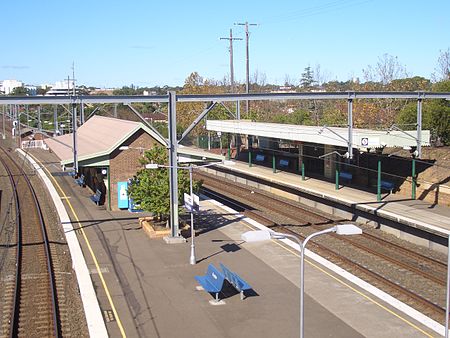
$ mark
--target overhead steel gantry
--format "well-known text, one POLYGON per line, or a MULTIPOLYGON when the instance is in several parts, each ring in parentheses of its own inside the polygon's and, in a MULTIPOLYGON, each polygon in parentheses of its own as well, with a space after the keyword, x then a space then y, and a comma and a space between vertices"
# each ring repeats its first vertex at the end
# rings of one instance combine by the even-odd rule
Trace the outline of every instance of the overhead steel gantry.
MULTIPOLYGON (((26 105, 61 104, 68 104, 74 107, 80 105, 82 111, 85 104, 95 104, 118 103, 130 106, 134 103, 168 103, 168 112, 169 138, 166 145, 169 150, 170 182, 170 190, 171 212, 170 216, 171 236, 175 241, 180 240, 178 214, 177 157, 177 147, 180 140, 177 140, 176 127, 176 102, 210 102, 209 105, 183 134, 182 139, 188 134, 213 107, 216 103, 264 100, 347 100, 348 106, 348 137, 347 141, 349 158, 352 158, 353 101, 357 99, 417 99, 417 145, 418 157, 421 158, 422 101, 426 99, 443 99, 450 100, 450 92, 439 93, 435 92, 386 92, 382 91, 370 92, 313 92, 291 93, 260 93, 238 94, 212 94, 178 95, 173 90, 166 95, 150 96, 59 96, 55 97, 47 96, 37 96, 15 97, 8 96, 0 97, 0 105, 7 105, 22 104, 26 105)), ((74 128, 74 148, 76 147, 76 128, 74 128)), ((76 163, 76 149, 74 149, 74 164, 76 163)), ((148 126, 149 124, 138 114, 141 120, 148 126)), ((74 109, 74 121, 76 121, 76 109, 74 109)), ((236 116, 239 120, 239 110, 236 116)))

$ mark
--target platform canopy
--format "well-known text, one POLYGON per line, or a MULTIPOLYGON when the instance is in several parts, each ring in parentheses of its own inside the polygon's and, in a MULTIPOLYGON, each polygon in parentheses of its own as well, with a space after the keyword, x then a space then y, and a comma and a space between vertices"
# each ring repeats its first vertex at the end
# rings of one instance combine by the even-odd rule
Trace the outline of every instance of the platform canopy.
MULTIPOLYGON (((207 120, 206 127, 207 131, 257 136, 283 140, 332 145, 336 146, 347 147, 348 133, 348 128, 340 127, 308 126, 271 123, 264 123, 241 120, 207 120)), ((353 128, 353 148, 361 149, 387 147, 413 147, 417 146, 417 131, 383 130, 379 130, 361 129, 353 128)), ((421 130, 422 146, 430 146, 430 130, 421 130)))

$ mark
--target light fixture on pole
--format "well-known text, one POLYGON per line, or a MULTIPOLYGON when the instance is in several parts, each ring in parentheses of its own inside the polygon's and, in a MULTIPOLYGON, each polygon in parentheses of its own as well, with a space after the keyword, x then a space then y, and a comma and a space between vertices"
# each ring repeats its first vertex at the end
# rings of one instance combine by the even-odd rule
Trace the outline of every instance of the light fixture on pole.
POLYGON ((242 240, 246 242, 255 242, 273 239, 284 239, 289 238, 294 240, 298 243, 300 252, 300 338, 304 338, 304 251, 309 240, 317 236, 333 232, 339 235, 353 235, 362 234, 362 230, 354 225, 352 224, 339 224, 334 227, 317 232, 307 236, 303 242, 296 236, 289 234, 275 232, 268 230, 261 230, 249 231, 241 235, 242 240))

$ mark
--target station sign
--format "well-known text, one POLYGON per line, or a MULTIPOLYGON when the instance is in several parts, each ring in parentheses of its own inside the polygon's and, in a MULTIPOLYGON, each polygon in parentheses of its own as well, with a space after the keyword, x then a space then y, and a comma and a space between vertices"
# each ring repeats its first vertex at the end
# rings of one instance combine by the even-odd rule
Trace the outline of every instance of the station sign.
POLYGON ((359 145, 362 147, 368 147, 366 148, 373 147, 379 147, 380 145, 380 138, 378 137, 362 137, 361 136, 359 145))
POLYGON ((193 199, 190 194, 188 194, 184 193, 184 207, 190 212, 198 212, 199 210, 199 196, 193 194, 193 199))

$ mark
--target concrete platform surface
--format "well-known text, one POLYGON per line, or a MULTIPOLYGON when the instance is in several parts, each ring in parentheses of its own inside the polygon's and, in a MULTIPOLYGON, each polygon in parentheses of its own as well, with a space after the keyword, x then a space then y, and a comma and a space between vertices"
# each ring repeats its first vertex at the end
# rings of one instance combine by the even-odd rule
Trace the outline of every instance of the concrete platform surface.
MULTIPOLYGON (((298 253, 277 241, 254 243, 243 243, 239 236, 252 227, 239 216, 208 201, 201 201, 201 214, 196 219, 198 234, 195 241, 197 265, 189 265, 190 243, 168 245, 161 239, 149 239, 139 225, 137 219, 140 215, 126 212, 112 212, 96 206, 88 197, 94 192, 76 185, 72 178, 61 174, 55 161, 46 154, 38 154, 45 162, 67 196, 64 201, 88 265, 109 335, 115 337, 299 337, 299 266, 298 253), (223 263, 242 277, 254 288, 254 292, 241 302, 239 295, 230 288, 224 289, 223 302, 217 304, 211 301, 215 297, 199 289, 194 276, 204 274, 210 262, 218 266, 223 263)), ((433 336, 433 332, 416 321, 395 310, 382 300, 371 300, 372 296, 344 281, 331 272, 316 265, 306 264, 305 333, 306 337, 412 337, 433 336)))

